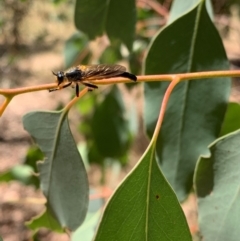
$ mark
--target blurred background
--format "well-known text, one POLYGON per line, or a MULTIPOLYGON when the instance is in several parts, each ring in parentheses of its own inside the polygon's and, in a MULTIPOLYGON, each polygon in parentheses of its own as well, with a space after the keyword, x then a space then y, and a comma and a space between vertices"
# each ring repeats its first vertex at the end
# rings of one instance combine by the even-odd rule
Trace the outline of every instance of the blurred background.
MULTIPOLYGON (((44 0, 40 1, 26 0, 0 0, 0 88, 5 89, 39 85, 56 81, 51 71, 65 70, 69 67, 80 64, 117 63, 124 65, 131 72, 137 75, 142 74, 142 67, 146 49, 152 37, 167 23, 169 10, 172 4, 172 0, 137 0, 137 22, 132 54, 126 46, 118 42, 110 42, 106 34, 91 41, 83 32, 78 31, 75 25, 75 0, 44 0)), ((142 86, 137 84, 121 85, 117 89, 110 87, 102 87, 95 91, 87 94, 70 112, 70 124, 72 132, 81 153, 85 160, 93 193, 93 199, 107 199, 119 183, 135 164, 147 146, 148 140, 143 130, 142 117, 143 106, 142 91, 142 86), (101 153, 97 153, 94 141, 94 135, 90 127, 92 119, 100 114, 96 113, 96 109, 114 96, 116 92, 122 99, 115 107, 126 112, 120 119, 125 127, 123 131, 127 137, 120 144, 124 151, 128 150, 127 156, 120 153, 115 157, 107 158, 101 153)), ((35 161, 43 159, 42 155, 22 126, 22 116, 28 112, 35 110, 57 110, 63 108, 71 99, 76 92, 70 88, 50 93, 46 91, 29 93, 15 97, 7 108, 0 120, 0 233, 5 241, 26 240, 32 240, 32 232, 23 224, 44 209, 44 198, 38 188, 38 179, 29 175, 29 171, 36 171, 35 161)), ((222 38, 232 68, 240 68, 240 1, 214 0, 213 4, 215 17, 215 24, 222 38)), ((40 240, 69 240, 65 234, 58 234, 42 229, 36 237, 40 240)), ((186 214, 194 227, 196 221, 195 206, 186 205, 186 214)), ((231 98, 237 102, 239 98, 238 90, 239 83, 235 78, 231 98)), ((115 116, 114 111, 110 117, 106 111, 101 114, 111 118, 115 116)), ((0 95, 0 101, 3 102, 4 98, 0 95)))

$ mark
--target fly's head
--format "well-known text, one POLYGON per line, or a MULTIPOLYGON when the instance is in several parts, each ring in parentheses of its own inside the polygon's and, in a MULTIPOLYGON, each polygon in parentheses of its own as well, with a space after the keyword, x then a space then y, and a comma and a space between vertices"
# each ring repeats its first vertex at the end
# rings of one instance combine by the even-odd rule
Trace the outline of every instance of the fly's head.
POLYGON ((57 80, 58 84, 59 85, 64 82, 65 75, 63 71, 58 71, 57 73, 53 72, 52 71, 53 75, 57 76, 57 80))

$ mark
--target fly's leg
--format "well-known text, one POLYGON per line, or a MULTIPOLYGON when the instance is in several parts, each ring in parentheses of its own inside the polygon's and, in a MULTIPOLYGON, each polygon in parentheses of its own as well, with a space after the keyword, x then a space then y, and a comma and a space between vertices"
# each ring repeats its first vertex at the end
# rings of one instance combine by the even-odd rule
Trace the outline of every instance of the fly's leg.
POLYGON ((91 92, 89 91, 94 91, 92 90, 99 88, 95 85, 90 83, 83 82, 81 83, 88 87, 88 91, 91 92))
POLYGON ((76 85, 76 96, 79 97, 79 86, 77 82, 76 85))
MULTIPOLYGON (((88 91, 91 92, 89 91, 93 91, 93 89, 95 89, 99 88, 95 85, 89 83, 85 83, 85 81, 83 84, 88 87, 88 91)), ((74 84, 76 85, 76 96, 79 97, 79 87, 78 83, 74 84)))
POLYGON ((71 85, 73 83, 71 82, 62 86, 58 86, 58 87, 53 89, 49 89, 49 92, 56 91, 67 87, 71 85))

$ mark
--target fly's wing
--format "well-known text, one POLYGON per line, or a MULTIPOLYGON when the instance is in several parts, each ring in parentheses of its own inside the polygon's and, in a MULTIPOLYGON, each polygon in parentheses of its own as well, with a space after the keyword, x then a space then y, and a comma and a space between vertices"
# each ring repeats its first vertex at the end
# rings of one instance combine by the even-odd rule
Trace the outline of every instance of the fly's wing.
POLYGON ((107 78, 116 77, 122 74, 126 71, 126 68, 120 65, 111 65, 102 64, 98 65, 93 65, 85 66, 81 66, 81 69, 83 73, 83 79, 86 80, 94 80, 107 78))

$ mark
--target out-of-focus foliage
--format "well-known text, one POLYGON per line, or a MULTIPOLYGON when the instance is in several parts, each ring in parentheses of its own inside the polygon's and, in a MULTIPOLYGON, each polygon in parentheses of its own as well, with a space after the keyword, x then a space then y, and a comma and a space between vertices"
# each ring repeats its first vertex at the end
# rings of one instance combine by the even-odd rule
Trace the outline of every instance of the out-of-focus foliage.
POLYGON ((37 166, 37 161, 43 160, 44 157, 42 153, 37 147, 33 146, 34 147, 30 147, 28 151, 23 164, 20 164, 1 174, 0 175, 0 182, 3 182, 18 181, 26 185, 32 185, 36 187, 37 188, 39 188, 39 179, 37 176, 37 171, 38 173, 37 166))
MULTIPOLYGON (((232 120, 239 119, 239 106, 230 105, 224 118, 230 88, 229 79, 187 80, 176 87, 171 97, 158 140, 152 140, 135 167, 118 188, 106 207, 94 240, 105 240, 109 239, 128 240, 134 238, 138 240, 191 240, 190 231, 175 192, 180 200, 184 200, 192 189, 194 169, 199 156, 205 154, 211 156, 199 159, 195 175, 195 185, 200 206, 199 214, 202 233, 207 235, 206 240, 213 240, 215 227, 212 230, 205 219, 211 209, 220 217, 218 221, 224 224, 224 234, 217 232, 220 237, 234 230, 234 237, 238 237, 237 202, 229 202, 239 188, 238 178, 231 178, 235 188, 226 189, 228 176, 224 170, 236 171, 238 151, 238 123, 232 125, 232 120), (230 191, 224 200, 229 206, 222 209, 220 200, 225 189, 230 191), (232 222, 225 222, 222 212, 228 219, 232 222), (227 135, 216 140, 219 135, 227 135), (212 195, 211 190, 219 191, 212 195), (207 147, 211 144, 210 152, 207 147)), ((74 32, 68 36, 61 32, 60 38, 67 39, 64 47, 65 66, 92 64, 121 64, 134 74, 172 74, 199 71, 227 69, 228 64, 221 40, 214 26, 204 1, 177 0, 172 6, 171 1, 97 0, 76 0, 76 5, 67 0, 51 0, 52 4, 56 9, 61 6, 67 6, 62 12, 46 15, 47 19, 63 22, 69 20, 66 10, 75 8, 74 22, 79 32, 74 32), (171 5, 170 19, 175 20, 163 28, 167 21, 171 5)), ((40 187, 47 199, 45 212, 28 223, 28 227, 36 232, 42 226, 62 233, 65 229, 77 230, 72 240, 92 237, 99 218, 99 209, 93 214, 89 212, 85 225, 83 221, 86 215, 89 196, 88 182, 84 163, 98 163, 104 169, 106 161, 117 161, 126 165, 130 159, 131 146, 138 132, 138 108, 133 99, 124 100, 124 93, 131 97, 137 84, 132 83, 128 89, 115 86, 107 88, 102 91, 101 87, 80 100, 76 106, 79 116, 78 130, 81 136, 81 141, 77 148, 68 124, 68 112, 64 109, 58 112, 33 112, 24 116, 24 126, 44 153, 45 160, 36 166, 36 161, 43 158, 38 149, 30 150, 24 164, 16 166, 0 176, 0 181, 18 180, 25 184, 39 185, 33 172, 40 172, 40 187)), ((15 51, 22 45, 21 24, 33 1, 29 0, 20 1, 2 0, 0 4, 1 11, 7 6, 5 13, 0 15, 1 40, 8 46, 12 46, 15 51)), ((155 129, 161 102, 168 84, 155 82, 144 84, 144 114, 145 126, 150 139, 155 129)), ((52 32, 45 30, 35 40, 35 49, 39 52, 39 44, 52 32)), ((215 1, 215 10, 225 4, 215 1)), ((14 62, 16 55, 9 56, 8 63, 14 62)), ((228 11, 232 5, 238 1, 229 1, 228 11)), ((209 8, 211 1, 206 1, 209 8)), ((52 45, 59 43, 53 40, 52 45)))

